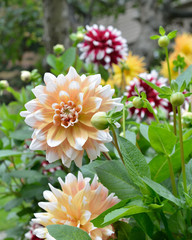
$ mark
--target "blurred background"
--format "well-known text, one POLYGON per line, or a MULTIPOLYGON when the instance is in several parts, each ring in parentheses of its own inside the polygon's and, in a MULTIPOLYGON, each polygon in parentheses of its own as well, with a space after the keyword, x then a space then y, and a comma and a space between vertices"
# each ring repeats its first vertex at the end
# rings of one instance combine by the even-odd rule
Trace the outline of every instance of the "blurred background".
MULTIPOLYGON (((188 0, 98 0, 5 0, 0 1, 0 80, 8 80, 10 86, 19 89, 25 84, 20 79, 20 74, 21 70, 31 70, 35 68, 42 74, 49 69, 45 61, 47 54, 52 53, 53 46, 57 44, 64 44, 66 49, 72 45, 69 34, 76 31, 78 26, 83 26, 95 23, 107 26, 112 25, 116 27, 122 31, 122 36, 127 39, 130 50, 135 54, 145 57, 146 64, 153 67, 161 61, 161 51, 158 47, 156 41, 149 40, 149 36, 157 33, 160 25, 164 26, 167 31, 177 29, 180 33, 185 32, 191 32, 192 28, 192 1, 188 0)), ((0 101, 9 102, 11 96, 7 93, 4 97, 0 96, 0 101)))

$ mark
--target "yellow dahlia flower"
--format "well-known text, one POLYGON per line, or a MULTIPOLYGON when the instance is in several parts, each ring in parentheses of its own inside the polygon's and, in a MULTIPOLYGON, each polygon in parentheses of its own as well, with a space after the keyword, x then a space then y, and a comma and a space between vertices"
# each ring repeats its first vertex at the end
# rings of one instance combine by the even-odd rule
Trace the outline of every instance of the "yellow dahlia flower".
MULTIPOLYGON (((190 65, 191 60, 185 55, 181 52, 174 52, 169 55, 169 60, 171 75, 172 79, 176 79, 178 76, 178 72, 177 72, 173 70, 174 66, 173 61, 176 60, 177 60, 177 56, 179 55, 184 58, 186 64, 185 69, 190 65)), ((168 75, 168 71, 167 62, 166 60, 162 62, 161 63, 161 69, 160 73, 165 77, 167 78, 169 77, 168 75)))
POLYGON ((192 34, 186 33, 182 33, 184 34, 178 35, 175 39, 175 43, 174 50, 177 52, 182 53, 187 56, 192 56, 192 34))
POLYGON ((100 86, 101 79, 100 75, 95 75, 86 77, 85 75, 79 76, 74 68, 71 67, 67 75, 60 74, 57 78, 52 73, 45 73, 44 78, 45 86, 39 85, 32 90, 36 98, 25 105, 27 111, 21 112, 21 116, 26 117, 25 122, 30 126, 35 129, 32 137, 33 139, 30 146, 30 149, 35 150, 46 150, 46 159, 51 162, 61 159, 64 165, 69 167, 73 159, 79 168, 82 164, 82 156, 85 149, 90 160, 96 159, 100 154, 101 151, 105 152, 109 150, 103 144, 112 140, 108 130, 96 130, 91 124, 91 117, 97 112, 102 111, 106 112, 116 107, 117 110, 122 110, 122 104, 120 103, 121 98, 112 99, 112 95, 114 94, 114 90, 108 85, 104 87, 100 86))
POLYGON ((47 212, 35 213, 35 219, 32 219, 32 221, 41 225, 46 228, 35 229, 34 233, 37 237, 50 240, 48 239, 54 240, 54 238, 50 236, 47 229, 46 226, 54 224, 68 225, 72 226, 77 227, 87 232, 90 236, 92 240, 105 240, 109 238, 114 232, 112 226, 110 225, 103 228, 96 228, 90 221, 95 218, 103 212, 114 205, 119 202, 118 198, 114 196, 114 192, 108 196, 108 189, 103 186, 102 184, 97 182, 97 177, 96 175, 90 185, 90 178, 83 178, 83 177, 80 171, 77 179, 73 174, 69 173, 65 178, 65 183, 60 177, 58 180, 61 186, 62 190, 57 189, 50 185, 49 184, 51 191, 44 191, 43 196, 49 202, 40 202, 39 206, 47 212))
MULTIPOLYGON (((129 52, 129 54, 127 58, 123 64, 125 67, 123 73, 125 78, 126 84, 127 86, 131 80, 139 74, 146 71, 145 67, 144 58, 137 55, 133 55, 132 52, 129 52)), ((122 66, 113 64, 114 75, 107 81, 107 84, 110 84, 112 88, 115 85, 120 86, 122 79, 122 72, 121 67, 122 66)), ((103 82, 102 82, 103 84, 105 83, 103 82)))

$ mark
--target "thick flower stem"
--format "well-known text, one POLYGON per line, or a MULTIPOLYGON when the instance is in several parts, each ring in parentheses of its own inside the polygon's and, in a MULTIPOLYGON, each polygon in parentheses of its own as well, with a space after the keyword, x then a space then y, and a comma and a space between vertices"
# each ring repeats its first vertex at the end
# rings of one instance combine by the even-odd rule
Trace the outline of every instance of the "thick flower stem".
MULTIPOLYGON (((166 46, 165 50, 166 60, 167 61, 168 73, 169 84, 171 84, 171 74, 169 60, 168 53, 168 49, 166 46)), ((176 136, 176 107, 172 105, 173 112, 174 116, 173 115, 174 119, 174 133, 176 136)))
POLYGON ((183 178, 183 185, 185 193, 187 193, 187 186, 186 177, 185 166, 184 155, 183 140, 182 130, 181 117, 181 111, 180 106, 177 107, 178 113, 178 117, 179 127, 179 131, 180 145, 181 161, 182 170, 183 178))
POLYGON ((168 49, 166 46, 165 51, 166 58, 168 70, 169 82, 170 84, 171 82, 171 74, 169 60, 168 53, 168 49))
POLYGON ((125 165, 123 158, 123 157, 119 148, 119 147, 116 134, 115 130, 113 126, 111 126, 111 130, 113 134, 114 145, 117 150, 120 157, 124 165, 125 165))
POLYGON ((168 155, 167 157, 169 168, 170 175, 172 187, 172 191, 175 196, 177 196, 177 191, 175 179, 174 172, 170 157, 168 155))

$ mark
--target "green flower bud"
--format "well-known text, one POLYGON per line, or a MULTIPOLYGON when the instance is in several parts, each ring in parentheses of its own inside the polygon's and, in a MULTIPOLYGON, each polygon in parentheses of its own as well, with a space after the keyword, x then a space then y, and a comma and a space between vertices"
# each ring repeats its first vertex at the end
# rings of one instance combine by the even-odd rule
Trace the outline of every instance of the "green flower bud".
POLYGON ((158 45, 161 47, 167 47, 168 46, 170 41, 168 37, 165 35, 166 36, 161 36, 158 41, 158 45))
POLYGON ((170 101, 173 106, 179 106, 183 104, 185 99, 185 98, 184 94, 180 92, 175 92, 177 93, 173 93, 170 98, 170 101))
POLYGON ((135 97, 133 100, 133 102, 132 102, 134 107, 137 108, 141 108, 145 105, 144 104, 143 100, 139 97, 135 97))
POLYGON ((77 32, 76 36, 78 41, 82 41, 84 38, 84 34, 81 32, 77 32))
POLYGON ((61 55, 64 51, 65 50, 64 45, 60 44, 58 44, 54 46, 53 49, 54 53, 57 55, 61 55))
POLYGON ((27 82, 29 81, 31 77, 31 73, 28 71, 23 70, 22 72, 21 70, 21 76, 20 76, 22 81, 27 82))
POLYGON ((0 83, 0 90, 3 90, 7 88, 8 86, 9 88, 9 84, 7 80, 1 80, 0 83))
POLYGON ((91 123, 95 128, 99 130, 103 130, 107 128, 108 128, 109 124, 107 117, 107 114, 104 112, 98 112, 96 113, 95 113, 91 119, 91 123))

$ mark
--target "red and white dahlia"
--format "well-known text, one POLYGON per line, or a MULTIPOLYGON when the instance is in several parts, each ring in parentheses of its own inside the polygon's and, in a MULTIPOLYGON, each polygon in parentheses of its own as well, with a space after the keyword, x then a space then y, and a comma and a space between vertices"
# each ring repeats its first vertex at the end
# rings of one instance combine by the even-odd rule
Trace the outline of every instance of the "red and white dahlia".
POLYGON ((39 85, 32 90, 36 98, 25 104, 27 111, 21 112, 21 116, 26 117, 25 122, 30 126, 35 129, 32 137, 33 139, 30 146, 30 150, 46 150, 46 159, 51 162, 61 159, 64 165, 68 167, 70 166, 72 160, 74 160, 77 166, 81 167, 84 150, 86 151, 90 160, 96 159, 100 154, 100 152, 105 152, 109 150, 103 144, 112 140, 108 130, 98 130, 92 126, 91 121, 92 116, 97 112, 102 111, 106 112, 116 107, 117 110, 121 110, 123 105, 120 103, 121 99, 120 98, 112 99, 112 95, 114 94, 114 89, 111 89, 110 84, 104 87, 100 86, 101 78, 99 74, 86 77, 85 75, 79 76, 74 68, 71 66, 68 73, 65 77, 62 73, 57 77, 50 73, 45 73, 44 78, 45 86, 39 85))
POLYGON ((106 28, 102 25, 99 26, 95 24, 92 26, 86 26, 87 32, 84 37, 84 41, 82 43, 78 44, 79 49, 82 53, 79 57, 87 63, 93 63, 97 65, 101 64, 102 65, 107 69, 111 67, 112 64, 118 64, 121 60, 126 58, 128 54, 128 52, 127 41, 121 35, 121 31, 117 30, 117 29, 110 26, 106 28))
POLYGON ((109 225, 103 228, 98 228, 94 226, 91 220, 95 218, 99 215, 106 210, 119 202, 119 199, 112 193, 108 196, 108 189, 98 182, 96 174, 91 184, 90 182, 91 178, 83 178, 81 172, 78 172, 78 179, 73 174, 69 173, 65 178, 65 182, 60 178, 58 178, 59 182, 61 186, 62 190, 55 188, 50 184, 49 185, 51 191, 44 191, 43 196, 49 202, 40 202, 39 206, 47 212, 35 213, 35 219, 33 219, 33 222, 40 224, 45 227, 34 230, 37 237, 49 240, 55 240, 48 232, 46 226, 54 224, 68 225, 80 228, 88 233, 92 240, 106 240, 114 234, 113 227, 109 225))
MULTIPOLYGON (((137 94, 135 91, 135 86, 136 86, 139 92, 139 93, 144 92, 146 93, 148 101, 149 101, 152 107, 154 107, 154 111, 156 111, 155 107, 156 108, 159 107, 164 109, 167 113, 171 112, 172 110, 171 104, 169 103, 167 99, 162 99, 158 96, 158 92, 145 83, 142 79, 134 78, 131 82, 130 80, 130 85, 126 86, 126 90, 125 94, 128 98, 133 96, 137 96, 137 94)), ((139 76, 155 84, 160 87, 165 86, 167 81, 167 79, 162 77, 159 77, 157 71, 153 70, 149 73, 145 73, 139 74, 139 76)), ((153 114, 151 113, 145 108, 143 108, 137 109, 133 107, 131 108, 130 109, 131 115, 138 117, 139 117, 138 120, 140 120, 144 118, 144 117, 149 118, 153 118, 153 114)))
POLYGON ((34 234, 35 229, 43 229, 43 226, 37 223, 35 223, 31 221, 28 228, 29 228, 29 231, 25 234, 25 238, 31 240, 41 240, 42 238, 37 237, 35 233, 34 234))

